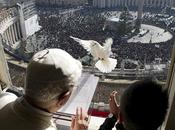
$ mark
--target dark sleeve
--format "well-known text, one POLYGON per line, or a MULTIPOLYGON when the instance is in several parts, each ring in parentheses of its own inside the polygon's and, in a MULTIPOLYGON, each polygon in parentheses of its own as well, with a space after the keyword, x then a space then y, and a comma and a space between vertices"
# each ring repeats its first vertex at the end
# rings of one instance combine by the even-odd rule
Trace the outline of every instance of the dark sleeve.
POLYGON ((125 130, 124 126, 123 125, 123 124, 118 122, 115 127, 116 127, 116 130, 125 130))
POLYGON ((117 120, 115 116, 111 117, 113 118, 106 118, 103 124, 100 126, 99 130, 112 130, 112 129, 114 126, 117 120))

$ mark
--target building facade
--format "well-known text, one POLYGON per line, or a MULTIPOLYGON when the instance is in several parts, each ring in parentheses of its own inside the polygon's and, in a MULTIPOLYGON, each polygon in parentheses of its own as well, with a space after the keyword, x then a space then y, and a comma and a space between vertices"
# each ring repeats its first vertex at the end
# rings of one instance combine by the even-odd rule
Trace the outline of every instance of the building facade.
MULTIPOLYGON (((139 2, 139 0, 93 0, 93 5, 94 7, 103 8, 119 7, 120 5, 120 7, 123 6, 129 6, 133 7, 138 6, 139 2)), ((144 6, 157 7, 173 7, 175 4, 175 0, 144 0, 144 6)))
POLYGON ((67 6, 66 5, 70 6, 68 5, 72 6, 76 6, 83 5, 87 3, 87 0, 38 0, 36 1, 38 5, 44 5, 51 6, 53 5, 56 6, 54 5, 59 6, 65 6, 63 5, 67 6))
POLYGON ((6 42, 7 45, 13 47, 13 45, 14 45, 22 38, 22 34, 20 25, 20 21, 18 19, 18 12, 16 8, 14 6, 13 8, 5 9, 5 8, 0 11, 0 33, 2 37, 4 42, 6 42))
POLYGON ((9 7, 5 7, 1 9, 0 10, 0 34, 2 38, 4 47, 8 49, 9 50, 17 49, 21 46, 21 42, 26 40, 29 36, 31 36, 40 29, 40 27, 38 21, 38 16, 36 10, 35 4, 33 0, 25 2, 19 3, 18 2, 15 6, 9 7))

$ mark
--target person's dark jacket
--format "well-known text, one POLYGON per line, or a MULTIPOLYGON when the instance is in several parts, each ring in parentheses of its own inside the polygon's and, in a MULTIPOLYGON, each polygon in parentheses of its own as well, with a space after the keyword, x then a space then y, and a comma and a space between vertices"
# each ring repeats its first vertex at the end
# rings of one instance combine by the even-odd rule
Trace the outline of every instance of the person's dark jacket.
POLYGON ((99 130, 112 130, 114 126, 116 127, 116 130, 125 130, 123 126, 121 123, 117 122, 117 118, 114 116, 110 118, 106 118, 104 122, 100 127, 99 130), (116 123, 117 122, 117 123, 116 123))

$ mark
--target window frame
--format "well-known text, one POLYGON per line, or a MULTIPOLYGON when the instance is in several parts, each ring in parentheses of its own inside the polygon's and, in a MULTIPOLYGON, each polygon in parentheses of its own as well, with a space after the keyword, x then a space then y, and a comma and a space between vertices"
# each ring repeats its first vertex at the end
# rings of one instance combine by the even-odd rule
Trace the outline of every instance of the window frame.
POLYGON ((174 117, 175 113, 175 44, 174 44, 172 53, 171 62, 169 70, 166 84, 166 88, 168 89, 169 101, 169 109, 168 109, 166 118, 163 124, 162 125, 160 130, 173 130, 175 129, 175 125, 174 120, 175 122, 175 115, 174 117))

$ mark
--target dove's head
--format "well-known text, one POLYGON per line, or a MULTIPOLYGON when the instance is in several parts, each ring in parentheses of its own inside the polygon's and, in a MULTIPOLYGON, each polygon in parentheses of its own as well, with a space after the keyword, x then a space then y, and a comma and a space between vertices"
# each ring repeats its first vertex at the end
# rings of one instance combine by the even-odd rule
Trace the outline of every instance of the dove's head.
POLYGON ((96 42, 92 42, 91 46, 94 47, 98 45, 96 42))

